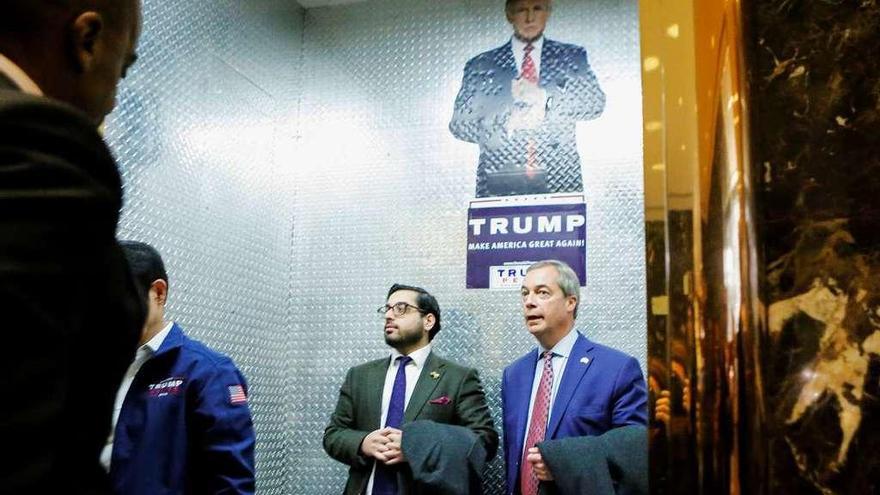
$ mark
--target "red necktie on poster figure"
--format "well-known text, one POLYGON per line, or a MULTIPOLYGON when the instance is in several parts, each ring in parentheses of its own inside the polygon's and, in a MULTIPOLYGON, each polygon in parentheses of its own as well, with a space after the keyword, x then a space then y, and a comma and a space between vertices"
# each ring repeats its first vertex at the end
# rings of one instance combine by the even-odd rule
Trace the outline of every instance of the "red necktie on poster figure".
POLYGON ((522 495, 537 495, 539 482, 535 475, 532 464, 527 461, 528 449, 543 441, 545 436, 549 411, 553 378, 552 359, 553 353, 546 350, 543 354, 544 363, 542 373, 531 414, 530 426, 526 439, 520 470, 520 482, 522 495))
POLYGON ((538 76, 535 64, 531 56, 531 53, 535 47, 529 42, 524 49, 524 56, 521 73, 521 78, 533 84, 538 85, 538 76))
MULTIPOLYGON (((538 75, 537 70, 531 55, 534 48, 531 42, 524 47, 524 56, 521 73, 521 79, 525 80, 537 86, 538 84, 538 75)), ((527 143, 526 156, 526 173, 528 177, 532 177, 537 166, 536 152, 534 140, 530 138, 527 143)))

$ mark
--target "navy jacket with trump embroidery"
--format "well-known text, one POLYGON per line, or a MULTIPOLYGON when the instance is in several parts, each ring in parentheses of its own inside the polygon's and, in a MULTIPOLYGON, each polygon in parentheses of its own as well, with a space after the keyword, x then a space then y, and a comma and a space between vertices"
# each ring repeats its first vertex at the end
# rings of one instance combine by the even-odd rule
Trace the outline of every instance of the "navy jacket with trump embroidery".
POLYGON ((114 492, 127 495, 196 494, 228 493, 254 494, 254 451, 255 439, 251 416, 247 403, 247 383, 231 359, 186 336, 175 322, 157 353, 139 369, 125 398, 115 430, 110 472, 114 492))

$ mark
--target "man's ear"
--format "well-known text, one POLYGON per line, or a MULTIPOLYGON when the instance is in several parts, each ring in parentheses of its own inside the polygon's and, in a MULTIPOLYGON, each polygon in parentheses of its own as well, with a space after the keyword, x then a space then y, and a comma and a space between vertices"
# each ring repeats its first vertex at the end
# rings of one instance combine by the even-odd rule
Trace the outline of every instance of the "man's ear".
POLYGON ((73 58, 77 71, 81 73, 88 72, 96 65, 97 61, 98 45, 101 38, 105 33, 106 26, 103 17, 100 13, 92 11, 80 13, 72 23, 69 30, 70 44, 72 51, 73 58))
POLYGON ((566 297, 566 310, 573 313, 575 308, 577 305, 578 299, 576 296, 572 295, 566 297))
POLYGON ((423 322, 423 326, 425 331, 429 331, 434 328, 436 321, 436 317, 432 314, 426 314, 423 322))
POLYGON ((156 300, 159 305, 164 306, 167 301, 168 286, 167 282, 161 279, 156 279, 158 280, 153 281, 150 288, 151 293, 155 293, 156 300))

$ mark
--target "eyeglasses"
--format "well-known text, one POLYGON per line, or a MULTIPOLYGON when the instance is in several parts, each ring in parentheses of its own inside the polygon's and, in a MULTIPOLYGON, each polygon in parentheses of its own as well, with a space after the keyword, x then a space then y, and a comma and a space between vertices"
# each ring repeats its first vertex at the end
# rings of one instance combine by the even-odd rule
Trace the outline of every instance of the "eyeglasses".
POLYGON ((417 311, 423 314, 427 312, 426 311, 418 307, 405 302, 398 302, 393 305, 386 304, 377 308, 377 312, 382 318, 390 310, 392 310, 395 317, 400 317, 405 315, 409 308, 415 309, 417 311))

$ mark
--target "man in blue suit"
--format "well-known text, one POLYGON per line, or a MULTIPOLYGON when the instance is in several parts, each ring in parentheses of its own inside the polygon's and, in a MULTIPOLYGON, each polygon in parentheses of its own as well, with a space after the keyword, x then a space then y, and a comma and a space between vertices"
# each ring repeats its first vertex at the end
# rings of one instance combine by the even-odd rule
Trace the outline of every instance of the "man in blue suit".
POLYGON ((598 435, 614 428, 629 425, 645 425, 647 421, 647 394, 645 382, 638 361, 634 358, 611 348, 591 342, 573 328, 579 302, 579 280, 574 271, 562 261, 548 260, 533 264, 527 271, 521 292, 526 327, 540 345, 504 369, 502 383, 502 402, 504 429, 504 452, 507 469, 507 494, 536 495, 540 483, 553 483, 555 477, 566 473, 551 473, 535 445, 541 441, 581 436, 598 435))
POLYGON ((500 47, 480 54, 467 62, 449 128, 455 138, 479 144, 480 152, 476 183, 476 197, 582 191, 583 183, 575 133, 576 121, 598 118, 604 109, 605 97, 589 64, 584 47, 557 42, 544 37, 543 32, 551 10, 551 0, 506 0, 506 15, 514 30, 511 40, 500 47))

